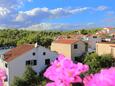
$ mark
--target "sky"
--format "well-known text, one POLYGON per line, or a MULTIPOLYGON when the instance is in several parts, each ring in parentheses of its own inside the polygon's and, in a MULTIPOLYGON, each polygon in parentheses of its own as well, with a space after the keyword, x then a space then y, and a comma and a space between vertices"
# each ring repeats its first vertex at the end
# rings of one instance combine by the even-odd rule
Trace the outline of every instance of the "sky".
MULTIPOLYGON (((55 23, 57 28, 57 24, 60 25, 60 26, 65 25, 84 26, 99 26, 114 27, 115 25, 115 0, 0 0, 0 27, 20 28, 29 28, 45 26, 46 27, 53 26, 51 25, 55 23)), ((54 28, 55 25, 53 25, 54 28)))

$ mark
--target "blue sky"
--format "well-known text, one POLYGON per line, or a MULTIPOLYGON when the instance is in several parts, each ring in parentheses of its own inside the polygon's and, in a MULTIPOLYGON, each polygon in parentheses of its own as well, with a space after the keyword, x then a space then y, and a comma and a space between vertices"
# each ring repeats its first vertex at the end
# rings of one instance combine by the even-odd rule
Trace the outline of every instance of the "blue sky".
POLYGON ((9 3, 9 0, 0 0, 0 26, 6 27, 21 28, 26 27, 30 27, 34 25, 38 25, 42 23, 55 24, 53 23, 62 24, 70 24, 83 25, 87 25, 104 26, 109 26, 107 27, 115 26, 115 1, 113 0, 11 0, 9 3))

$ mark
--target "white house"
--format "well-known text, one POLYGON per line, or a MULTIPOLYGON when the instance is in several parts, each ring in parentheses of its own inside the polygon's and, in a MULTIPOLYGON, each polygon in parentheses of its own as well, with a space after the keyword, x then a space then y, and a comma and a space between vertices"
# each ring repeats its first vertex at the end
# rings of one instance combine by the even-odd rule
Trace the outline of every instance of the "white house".
POLYGON ((5 82, 5 86, 10 86, 11 83, 15 76, 22 76, 23 72, 24 73, 26 66, 30 65, 30 67, 31 65, 33 69, 39 74, 39 72, 43 70, 50 62, 51 61, 55 60, 55 58, 56 58, 58 54, 56 52, 50 51, 51 50, 45 48, 45 47, 40 46, 36 44, 37 45, 29 44, 23 44, 25 45, 17 46, 17 47, 10 50, 3 55, 1 55, 0 62, 0 67, 5 68, 7 71, 7 81, 5 82))
POLYGON ((88 37, 88 42, 89 48, 93 49, 94 51, 96 48, 96 43, 98 43, 102 41, 102 38, 96 35, 92 35, 88 37))
POLYGON ((96 34, 99 35, 106 34, 110 34, 114 32, 115 32, 115 29, 111 28, 103 28, 102 30, 97 32, 96 34))
POLYGON ((87 35, 83 38, 83 42, 84 40, 88 45, 88 52, 92 52, 95 51, 96 47, 96 43, 98 43, 102 41, 102 38, 97 35, 87 35))

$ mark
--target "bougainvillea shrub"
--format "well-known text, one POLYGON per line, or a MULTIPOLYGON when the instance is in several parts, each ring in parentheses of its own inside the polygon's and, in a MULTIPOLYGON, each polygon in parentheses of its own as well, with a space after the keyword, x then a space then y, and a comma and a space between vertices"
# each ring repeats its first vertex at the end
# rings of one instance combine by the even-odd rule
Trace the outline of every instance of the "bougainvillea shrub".
POLYGON ((71 60, 67 58, 62 55, 58 55, 60 56, 52 63, 51 62, 51 66, 48 68, 44 74, 45 77, 53 81, 53 82, 47 84, 47 86, 70 86, 71 83, 80 82, 82 82, 82 80, 80 76, 80 74, 85 72, 89 70, 89 69, 88 65, 85 65, 81 63, 76 63, 78 64, 73 63, 72 60, 71 60))
MULTIPOLYGON (((51 65, 46 71, 44 74, 45 77, 52 81, 52 82, 47 83, 47 85, 45 86, 72 86, 72 83, 81 83, 81 85, 80 86, 115 86, 115 67, 108 68, 106 69, 102 69, 99 73, 87 75, 81 78, 80 75, 88 71, 89 70, 89 66, 85 64, 79 63, 79 62, 76 64, 72 62, 73 61, 67 58, 62 55, 59 55, 59 56, 55 61, 51 63, 51 65)), ((79 85, 76 84, 75 86, 79 86, 79 85)))
POLYGON ((90 75, 85 77, 83 81, 85 86, 115 86, 115 67, 113 67, 106 69, 102 69, 100 72, 93 75, 93 74, 90 75))
POLYGON ((5 70, 0 68, 0 86, 3 86, 3 82, 6 78, 6 74, 5 70))

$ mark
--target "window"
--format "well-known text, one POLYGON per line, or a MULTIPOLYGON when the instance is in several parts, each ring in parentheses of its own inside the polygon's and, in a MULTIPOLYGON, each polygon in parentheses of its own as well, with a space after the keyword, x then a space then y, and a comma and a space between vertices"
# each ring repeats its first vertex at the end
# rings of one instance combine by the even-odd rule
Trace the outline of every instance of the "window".
POLYGON ((97 36, 93 36, 93 38, 97 38, 97 36))
POLYGON ((76 43, 74 46, 74 49, 77 49, 78 47, 78 45, 76 43))
POLYGON ((7 64, 6 62, 5 65, 6 69, 8 65, 7 64))
POLYGON ((46 52, 43 52, 43 55, 46 55, 46 52))
POLYGON ((37 55, 35 54, 37 53, 33 52, 33 56, 37 55))
POLYGON ((26 61, 26 65, 30 65, 30 61, 26 61))
POLYGON ((78 59, 78 57, 74 57, 74 60, 77 61, 78 59))
POLYGON ((32 60, 31 63, 32 67, 33 66, 37 65, 37 60, 32 60))
POLYGON ((37 60, 28 60, 27 62, 26 60, 26 65, 29 66, 33 66, 37 65, 37 60))
POLYGON ((50 65, 50 59, 45 59, 45 65, 50 65))

